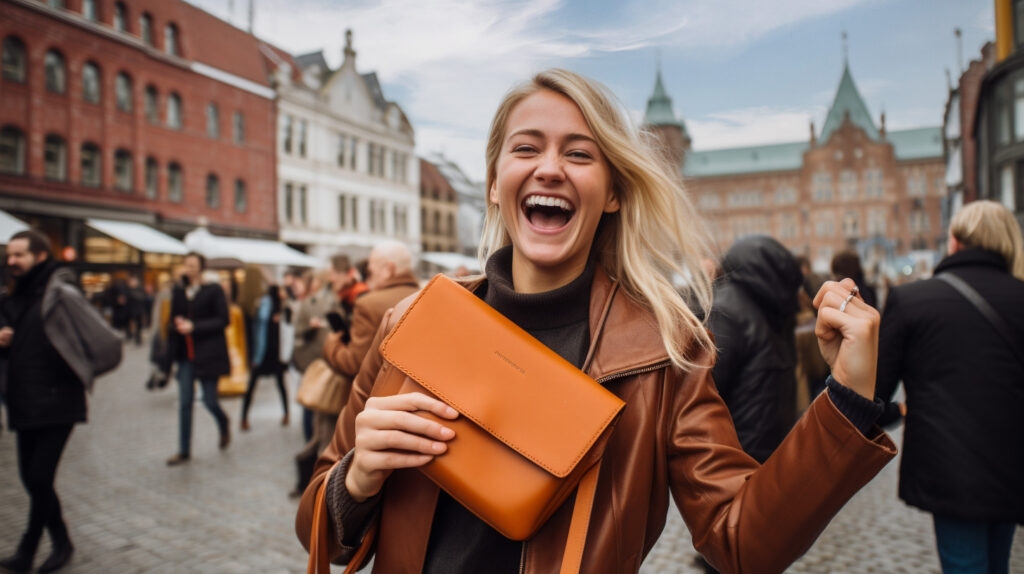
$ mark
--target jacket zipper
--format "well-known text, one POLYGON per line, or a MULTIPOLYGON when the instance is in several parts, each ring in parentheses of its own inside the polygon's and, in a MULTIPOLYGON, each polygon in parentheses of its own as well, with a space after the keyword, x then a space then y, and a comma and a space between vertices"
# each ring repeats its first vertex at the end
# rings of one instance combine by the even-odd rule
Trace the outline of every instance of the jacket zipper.
POLYGON ((611 381, 621 378, 649 372, 664 368, 672 364, 669 359, 643 367, 639 367, 618 372, 607 375, 596 380, 597 383, 604 385, 611 381))
POLYGON ((526 541, 523 541, 521 545, 521 557, 520 561, 519 574, 524 574, 525 570, 525 559, 526 541))

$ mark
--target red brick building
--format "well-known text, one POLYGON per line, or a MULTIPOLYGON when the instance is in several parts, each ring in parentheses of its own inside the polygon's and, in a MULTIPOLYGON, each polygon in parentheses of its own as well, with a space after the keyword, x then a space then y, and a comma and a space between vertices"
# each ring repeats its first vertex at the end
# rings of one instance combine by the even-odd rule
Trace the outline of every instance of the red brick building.
POLYGON ((59 248, 72 247, 84 271, 141 270, 143 253, 97 232, 88 220, 99 219, 142 223, 179 238, 205 220, 213 233, 276 239, 275 100, 259 39, 180 0, 10 0, 0 3, 0 38, 3 42, 0 81, 0 208, 45 231, 59 248))
POLYGON ((670 157, 679 161, 688 190, 708 224, 718 248, 724 252, 736 239, 749 234, 772 235, 795 253, 808 256, 817 270, 826 270, 834 253, 847 249, 857 249, 868 272, 877 265, 902 266, 908 261, 903 256, 914 251, 918 259, 928 259, 944 242, 941 213, 945 194, 942 130, 940 126, 887 132, 883 113, 876 126, 846 67, 822 130, 818 134, 812 124, 808 141, 714 150, 690 150, 691 139, 682 121, 676 118, 659 76, 645 116, 645 124, 660 138, 670 157))

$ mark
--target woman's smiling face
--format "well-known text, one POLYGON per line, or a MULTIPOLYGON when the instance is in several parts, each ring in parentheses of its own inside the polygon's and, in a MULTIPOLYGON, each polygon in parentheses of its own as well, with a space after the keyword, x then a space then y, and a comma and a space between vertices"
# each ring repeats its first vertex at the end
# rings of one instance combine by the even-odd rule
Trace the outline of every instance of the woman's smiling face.
POLYGON ((497 163, 495 179, 489 192, 490 200, 498 205, 504 225, 513 243, 513 277, 517 291, 538 292, 553 289, 569 283, 584 269, 602 213, 618 211, 620 205, 612 190, 611 170, 581 112, 572 100, 555 92, 543 89, 524 98, 510 111, 505 127, 505 136, 497 163))

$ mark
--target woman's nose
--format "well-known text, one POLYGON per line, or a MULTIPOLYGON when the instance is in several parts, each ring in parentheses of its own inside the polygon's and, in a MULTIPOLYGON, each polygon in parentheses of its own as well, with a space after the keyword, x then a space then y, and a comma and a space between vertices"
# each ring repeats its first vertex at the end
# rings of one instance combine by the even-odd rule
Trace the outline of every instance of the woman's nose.
POLYGON ((538 157, 538 164, 535 173, 535 177, 541 181, 550 182, 562 181, 565 178, 560 155, 556 153, 544 153, 538 157))

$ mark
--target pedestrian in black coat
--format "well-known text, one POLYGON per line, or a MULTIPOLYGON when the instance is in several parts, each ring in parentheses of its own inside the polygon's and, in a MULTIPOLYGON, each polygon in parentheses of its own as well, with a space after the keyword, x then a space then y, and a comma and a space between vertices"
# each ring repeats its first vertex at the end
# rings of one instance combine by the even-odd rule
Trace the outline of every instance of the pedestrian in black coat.
POLYGON ((30 498, 30 508, 28 524, 14 555, 0 561, 0 568, 15 572, 29 572, 44 529, 48 531, 53 545, 53 552, 40 567, 39 572, 51 572, 63 566, 70 558, 73 549, 54 485, 58 463, 75 424, 85 422, 87 414, 84 384, 54 346, 45 332, 42 311, 44 294, 59 265, 53 259, 46 237, 32 230, 14 234, 7 247, 8 268, 15 279, 14 291, 0 301, 3 317, 9 322, 0 331, 0 348, 7 359, 7 385, 5 398, 10 429, 17 431, 17 442, 19 473, 30 498))
POLYGON ((732 415, 741 444, 747 453, 762 463, 775 450, 796 419, 795 378, 796 357, 794 333, 799 291, 803 278, 798 262, 782 244, 767 236, 749 236, 734 243, 722 260, 722 274, 715 283, 713 305, 708 323, 720 355, 713 369, 713 378, 732 415))
POLYGON ((230 322, 226 296, 219 283, 202 283, 202 275, 205 268, 205 257, 191 252, 183 261, 186 285, 176 285, 172 293, 169 327, 171 353, 178 365, 177 374, 179 386, 179 452, 168 459, 167 464, 172 466, 187 462, 190 458, 191 435, 195 380, 200 382, 203 403, 216 420, 220 431, 219 448, 225 449, 230 441, 229 421, 219 404, 217 386, 219 378, 230 373, 231 368, 225 332, 230 322))
POLYGON ((1015 523, 1024 523, 1024 366, 1007 342, 973 304, 939 277, 951 274, 965 281, 991 305, 1012 331, 1018 352, 1024 348, 1024 262, 1020 229, 1009 210, 993 202, 974 202, 963 208, 950 225, 949 253, 933 271, 936 277, 891 289, 882 317, 876 394, 888 401, 901 379, 906 391, 906 424, 900 469, 899 495, 905 502, 933 514, 940 558, 944 571, 1007 572, 1015 523))

